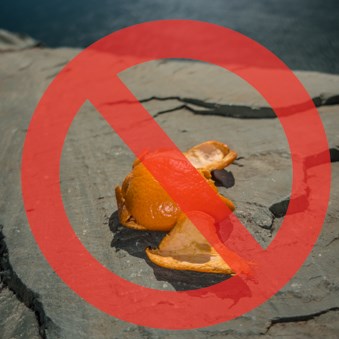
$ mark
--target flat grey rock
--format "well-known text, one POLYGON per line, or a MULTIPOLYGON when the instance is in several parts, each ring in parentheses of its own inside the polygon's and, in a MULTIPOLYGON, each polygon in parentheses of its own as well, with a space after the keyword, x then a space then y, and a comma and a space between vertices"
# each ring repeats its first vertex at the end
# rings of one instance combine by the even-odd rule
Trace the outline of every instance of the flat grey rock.
MULTIPOLYGON (((260 336, 273 337, 277 336, 318 337, 320 327, 323 336, 331 337, 337 330, 333 320, 337 317, 339 284, 338 277, 338 226, 339 164, 333 161, 331 200, 324 228, 317 244, 301 269, 281 291, 263 305, 245 315, 229 322, 206 328, 182 332, 151 329, 123 322, 107 315, 89 305, 66 286, 45 260, 31 234, 22 203, 20 176, 21 151, 29 122, 39 99, 56 74, 80 50, 62 49, 28 49, 18 52, 0 54, 0 79, 3 85, 0 93, 1 139, 0 219, 12 269, 23 283, 27 292, 33 291, 41 303, 44 322, 42 326, 47 338, 87 338, 118 338, 132 336, 136 338, 171 338, 177 336, 185 338, 228 337, 260 336)), ((184 103, 177 98, 192 98, 201 102, 252 107, 267 107, 262 98, 248 85, 228 72, 200 63, 167 61, 144 64, 124 72, 121 77, 138 99, 146 99, 143 104, 156 118, 157 122, 182 150, 209 139, 221 140, 238 152, 239 159, 226 170, 232 172, 235 182, 231 188, 220 187, 220 191, 237 205, 236 213, 263 246, 267 246, 278 230, 283 218, 272 213, 272 205, 288 199, 291 185, 291 162, 288 144, 278 119, 239 119, 213 115, 196 114, 185 107, 181 107, 184 103), (170 109, 169 113, 156 115, 161 111, 170 109), (167 100, 157 100, 152 97, 171 98, 167 100)), ((65 209, 77 236, 97 260, 120 276, 140 285, 164 290, 184 290, 208 286, 228 277, 172 271, 153 266, 145 257, 144 247, 157 245, 163 235, 155 233, 142 233, 122 228, 117 221, 114 188, 129 173, 134 156, 131 152, 90 103, 85 103, 71 125, 62 153, 60 181, 65 209)), ((339 77, 309 72, 295 72, 313 97, 319 97, 325 93, 332 93, 330 98, 338 94, 339 77)), ((332 149, 339 145, 336 121, 339 111, 339 105, 318 107, 332 149)), ((24 310, 22 318, 26 325, 22 328, 19 320, 0 313, 0 323, 7 319, 14 320, 4 338, 10 338, 15 328, 36 329, 36 318, 29 318, 30 310, 15 299, 24 310)), ((13 297, 5 286, 4 298, 9 300, 13 297)), ((8 310, 9 301, 4 301, 0 306, 8 310)), ((190 103, 191 107, 205 108, 190 103)))

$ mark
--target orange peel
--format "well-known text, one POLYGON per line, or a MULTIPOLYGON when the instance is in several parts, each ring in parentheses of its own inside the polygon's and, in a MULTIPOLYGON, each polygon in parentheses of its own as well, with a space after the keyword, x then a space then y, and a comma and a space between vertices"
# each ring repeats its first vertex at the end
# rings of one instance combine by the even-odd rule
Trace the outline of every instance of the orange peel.
POLYGON ((115 190, 118 208, 118 212, 120 223, 127 227, 138 230, 145 230, 168 231, 173 227, 180 213, 180 210, 175 202, 169 196, 159 183, 144 166, 140 162, 125 179, 121 187, 117 186, 115 190))
MULTIPOLYGON (((147 248, 146 253, 149 259, 156 265, 166 268, 178 270, 186 270, 209 273, 230 274, 236 274, 231 268, 215 250, 199 231, 188 217, 182 213, 179 217, 175 226, 162 240, 157 249, 147 248)), ((200 221, 206 229, 213 230, 215 229, 213 218, 205 213, 201 212, 190 212, 190 216, 198 217, 200 221)))
POLYGON ((184 154, 194 167, 198 169, 202 169, 207 171, 218 170, 222 170, 234 161, 237 157, 237 152, 230 150, 228 146, 220 142, 216 141, 208 141, 197 145, 191 148, 186 152, 184 154))
MULTIPOLYGON (((162 187, 141 162, 147 160, 163 162, 167 166, 176 171, 180 171, 180 166, 176 166, 178 159, 169 151, 162 151, 164 152, 149 153, 134 161, 132 171, 124 180, 122 185, 115 188, 119 219, 121 224, 127 227, 138 230, 163 231, 170 231, 176 223, 181 212, 180 208, 176 204, 162 187)), ((237 155, 234 151, 229 150, 228 146, 216 141, 209 141, 195 146, 184 153, 186 157, 197 169, 211 187, 213 189, 218 192, 211 177, 211 171, 215 169, 222 169, 234 161, 237 155)), ((220 197, 231 210, 235 208, 232 202, 218 193, 220 197)))

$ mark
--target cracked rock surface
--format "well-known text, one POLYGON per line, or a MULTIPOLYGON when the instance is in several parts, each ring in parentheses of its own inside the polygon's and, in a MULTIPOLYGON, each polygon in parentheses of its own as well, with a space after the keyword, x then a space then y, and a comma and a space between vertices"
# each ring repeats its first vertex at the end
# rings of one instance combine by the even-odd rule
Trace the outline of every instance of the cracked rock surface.
MULTIPOLYGON (((55 49, 27 48, 23 50, 0 53, 0 113, 1 117, 0 134, 1 151, 0 208, 1 239, 0 338, 89 338, 175 338, 189 338, 294 337, 299 338, 338 337, 339 282, 337 254, 339 250, 339 175, 338 152, 339 76, 307 72, 295 72, 317 105, 331 147, 332 169, 331 200, 322 233, 315 247, 300 270, 282 290, 260 307, 234 320, 209 327, 182 332, 153 329, 126 323, 101 312, 88 304, 65 285, 45 260, 31 234, 22 202, 20 171, 22 149, 29 122, 40 97, 60 69, 81 50, 61 48, 55 49)), ((208 139, 223 141, 238 152, 239 159, 226 170, 233 174, 220 174, 228 184, 219 187, 220 191, 235 202, 237 215, 262 245, 267 246, 278 231, 286 211, 292 181, 291 160, 287 141, 278 119, 274 118, 265 100, 245 82, 228 72, 204 63, 172 61, 149 62, 127 70, 120 77, 178 146, 183 150, 208 139), (265 115, 245 116, 261 110, 265 115)), ((227 278, 226 276, 171 271, 155 266, 145 258, 144 248, 158 244, 163 235, 158 233, 142 233, 121 227, 117 220, 114 188, 129 173, 134 155, 88 101, 74 119, 64 145, 60 167, 60 183, 66 212, 78 237, 97 260, 120 276, 143 286, 168 290, 182 290, 206 287, 227 278)), ((313 157, 311 161, 321 166, 313 157)))
POLYGON ((19 301, 17 299, 14 293, 7 288, 3 287, 0 287, 0 312, 1 316, 0 318, 1 338, 39 338, 38 325, 35 318, 34 312, 29 309, 19 301))

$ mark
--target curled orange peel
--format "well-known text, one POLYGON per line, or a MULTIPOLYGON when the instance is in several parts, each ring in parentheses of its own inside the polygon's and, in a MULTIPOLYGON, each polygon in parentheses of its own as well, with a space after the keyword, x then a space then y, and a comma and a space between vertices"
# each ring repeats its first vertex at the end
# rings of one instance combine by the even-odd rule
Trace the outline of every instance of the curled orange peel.
POLYGON ((178 270, 187 270, 200 272, 226 274, 236 274, 233 270, 214 249, 199 231, 190 219, 199 218, 199 222, 203 227, 211 232, 215 232, 214 218, 203 212, 194 211, 189 213, 189 218, 183 213, 179 216, 178 220, 174 228, 162 240, 157 249, 147 248, 146 253, 149 259, 155 264, 162 267, 178 270))
MULTIPOLYGON (((117 186, 115 191, 118 208, 118 212, 120 223, 125 226, 137 230, 160 231, 167 231, 171 230, 177 221, 181 211, 175 202, 171 199, 167 193, 141 162, 145 160, 167 161, 166 166, 173 167, 173 171, 180 171, 180 166, 176 166, 176 160, 169 151, 154 153, 145 153, 141 158, 134 161, 132 171, 125 179, 121 187, 117 186)), ((227 145, 221 143, 216 141, 209 141, 195 146, 184 153, 186 157, 205 179, 212 189, 218 192, 211 177, 211 171, 217 169, 222 169, 227 166, 235 160, 237 156, 235 152, 230 150, 227 145)), ((231 210, 235 208, 232 202, 218 193, 220 197, 231 210)))
POLYGON ((202 169, 206 171, 219 170, 223 169, 234 161, 237 157, 237 153, 229 149, 227 145, 217 141, 208 141, 197 145, 191 148, 186 152, 184 154, 194 167, 198 169, 202 169))

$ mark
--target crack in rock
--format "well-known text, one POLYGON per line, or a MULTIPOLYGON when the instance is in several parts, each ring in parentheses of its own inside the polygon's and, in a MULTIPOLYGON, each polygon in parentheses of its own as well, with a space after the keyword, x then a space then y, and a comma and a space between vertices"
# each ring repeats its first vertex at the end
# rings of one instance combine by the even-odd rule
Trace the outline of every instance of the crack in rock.
POLYGON ((337 145, 338 146, 329 149, 330 153, 330 158, 331 162, 338 162, 339 160, 339 146, 337 145))
POLYGON ((339 236, 336 236, 328 242, 325 246, 326 247, 328 247, 333 243, 339 240, 339 236))
POLYGON ((330 147, 329 149, 309 157, 305 160, 305 166, 308 168, 312 167, 326 163, 328 158, 327 157, 329 151, 330 157, 330 162, 338 162, 339 160, 339 146, 337 145, 338 146, 330 147))
POLYGON ((265 206, 255 202, 245 202, 244 206, 239 208, 237 212, 240 216, 249 222, 254 222, 255 225, 258 226, 263 229, 272 231, 272 227, 275 219, 275 215, 265 206))
POLYGON ((315 318, 332 311, 339 311, 339 307, 334 307, 327 309, 317 312, 309 314, 304 315, 300 315, 288 317, 281 317, 272 319, 269 324, 265 331, 264 335, 268 333, 273 326, 277 324, 285 323, 304 322, 315 319, 315 318))
POLYGON ((2 231, 4 226, 0 225, 0 282, 10 290, 14 293, 18 300, 34 312, 39 326, 39 333, 42 338, 46 338, 46 329, 52 325, 55 326, 51 319, 46 315, 42 304, 39 300, 38 294, 33 291, 26 286, 18 276, 11 266, 9 258, 9 253, 7 245, 5 241, 5 237, 2 231))
POLYGON ((289 205, 290 199, 291 198, 287 198, 271 205, 269 208, 270 212, 274 215, 275 218, 280 218, 285 216, 289 205))
MULTIPOLYGON (((298 196, 293 199, 293 210, 290 211, 290 214, 302 212, 306 210, 308 206, 308 197, 309 193, 307 187, 308 189, 307 179, 308 181, 308 175, 307 170, 313 167, 318 166, 327 162, 328 160, 328 151, 330 154, 330 163, 339 161, 339 146, 335 146, 330 148, 327 150, 303 159, 303 172, 304 178, 305 192, 298 196)), ((280 201, 272 204, 269 208, 270 212, 277 218, 280 218, 285 216, 291 200, 289 196, 280 201)))
MULTIPOLYGON (((203 101, 203 100, 192 98, 184 98, 177 96, 160 97, 156 96, 151 97, 140 100, 141 103, 146 103, 152 101, 163 101, 176 100, 183 104, 173 108, 157 112, 154 117, 182 109, 186 109, 195 114, 204 115, 215 115, 219 116, 243 119, 272 119, 277 117, 274 111, 269 107, 256 107, 243 105, 221 104, 203 101), (203 108, 203 110, 193 107, 203 108)), ((322 94, 311 99, 316 107, 339 104, 339 95, 335 94, 322 94)), ((295 114, 309 109, 309 102, 305 102, 297 105, 286 107, 281 107, 279 111, 284 111, 289 115, 295 114)))

